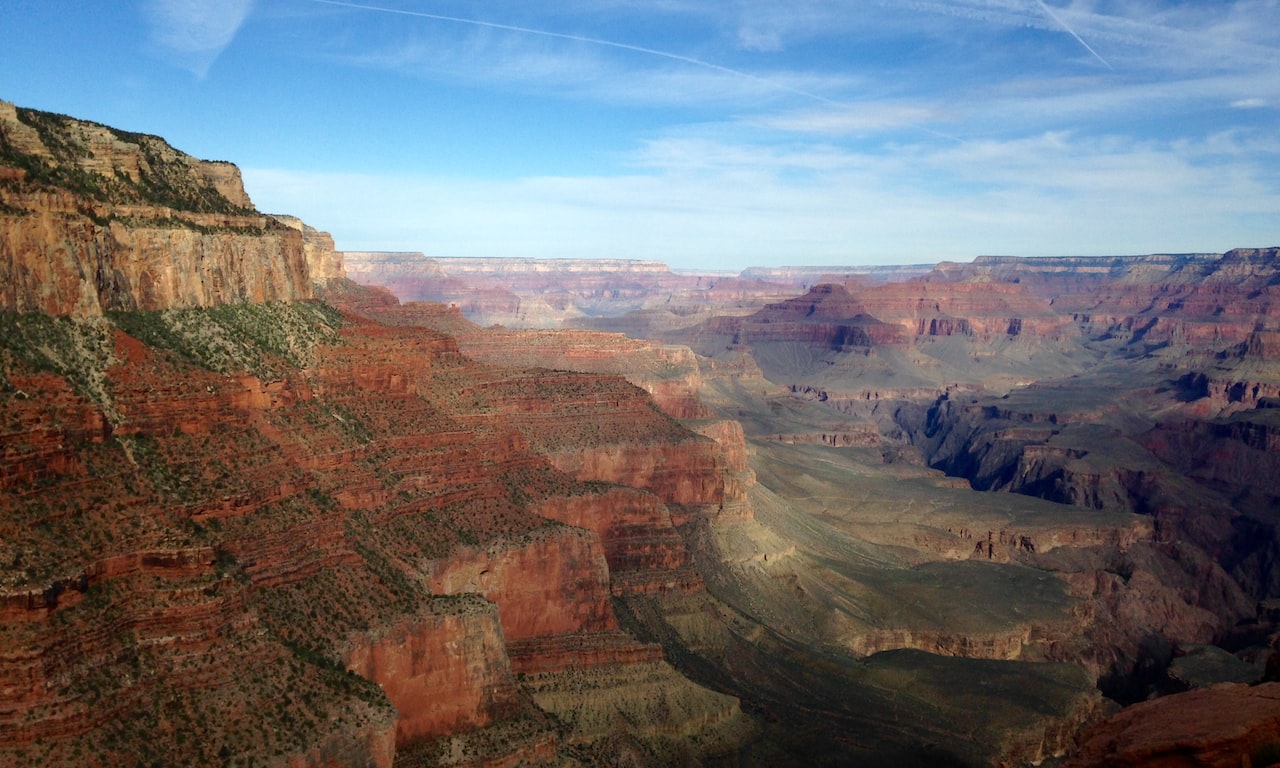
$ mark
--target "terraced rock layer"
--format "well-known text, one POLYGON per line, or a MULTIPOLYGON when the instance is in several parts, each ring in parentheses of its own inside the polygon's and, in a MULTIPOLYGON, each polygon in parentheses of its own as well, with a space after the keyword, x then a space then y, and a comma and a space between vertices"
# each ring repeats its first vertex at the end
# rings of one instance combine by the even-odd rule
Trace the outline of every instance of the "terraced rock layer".
MULTIPOLYGON (((720 496, 718 444, 686 431, 647 404, 642 391, 609 377, 489 368, 462 358, 451 338, 421 328, 343 321, 332 313, 329 342, 314 347, 306 370, 269 360, 284 377, 269 382, 234 366, 223 372, 192 366, 187 355, 210 365, 199 349, 174 342, 173 317, 142 312, 119 319, 150 342, 106 326, 101 385, 109 406, 101 409, 58 375, 33 370, 29 361, 58 364, 9 341, 5 374, 4 493, 3 706, 6 754, 55 766, 92 752, 126 760, 153 748, 201 765, 228 755, 278 755, 281 762, 310 764, 312 744, 357 763, 388 765, 394 751, 473 731, 524 724, 510 754, 554 754, 560 737, 516 682, 514 669, 549 673, 661 663, 661 652, 622 633, 611 609, 613 590, 642 588, 634 576, 699 586, 672 532, 650 535, 643 526, 666 516, 664 496, 688 516, 720 496), (586 456, 617 446, 621 456, 663 456, 625 474, 637 487, 606 486, 605 472, 583 470, 588 487, 553 466, 574 456, 569 434, 542 429, 547 420, 595 431, 586 456), (208 734, 199 744, 182 741, 183 729, 197 725, 208 734), (136 731, 151 719, 160 724, 143 747, 136 731), (260 723, 237 715, 255 707, 264 711, 260 723), (225 691, 227 699, 197 695, 198 690, 225 691), (644 518, 628 527, 629 507, 644 518), (622 581, 613 584, 608 552, 622 581), (188 699, 201 706, 169 711, 188 699)), ((268 306, 286 323, 302 306, 268 306)), ((43 332, 52 335, 72 326, 47 318, 43 332)))
POLYGON ((0 308, 12 311, 91 317, 106 311, 210 306, 243 301, 300 300, 313 297, 302 233, 254 210, 234 165, 193 159, 160 139, 0 102, 0 289, 0 308))

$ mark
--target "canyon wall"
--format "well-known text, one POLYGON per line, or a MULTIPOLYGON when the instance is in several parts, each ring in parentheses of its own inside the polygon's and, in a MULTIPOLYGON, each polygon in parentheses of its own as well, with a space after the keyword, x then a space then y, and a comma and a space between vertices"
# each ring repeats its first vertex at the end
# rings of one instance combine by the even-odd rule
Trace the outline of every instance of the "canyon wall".
MULTIPOLYGON (((560 738, 514 675, 537 673, 548 696, 562 676, 604 668, 625 686, 631 667, 677 680, 658 647, 625 634, 611 610, 612 593, 698 583, 656 491, 679 503, 704 503, 722 483, 714 443, 684 430, 648 404, 642 391, 613 377, 489 368, 463 358, 450 338, 414 325, 388 326, 329 315, 330 335, 311 349, 307 369, 278 367, 272 382, 231 366, 224 374, 190 364, 209 351, 185 346, 168 323, 193 321, 188 316, 138 313, 117 316, 146 340, 111 328, 100 374, 110 418, 63 378, 27 368, 41 354, 16 345, 26 336, 6 336, 4 456, 3 520, 5 656, 1 660, 6 760, 21 755, 49 765, 74 763, 90 750, 120 759, 158 749, 192 764, 212 764, 222 755, 280 754, 280 764, 389 764, 392 755, 456 748, 489 760, 554 761, 560 738), (664 456, 663 439, 675 450, 662 474, 648 464, 634 478, 655 491, 583 484, 557 470, 532 435, 543 422, 590 430, 597 446, 643 444, 650 457, 664 456), (199 746, 175 740, 188 722, 207 733, 199 746), (135 730, 148 724, 152 708, 162 724, 143 748, 135 730), (196 700, 181 718, 163 709, 196 700), (241 707, 260 707, 257 720, 244 719, 241 707), (698 455, 680 463, 686 444, 698 455)), ((306 305, 268 305, 276 326, 290 327, 306 305)), ((711 696, 704 704, 732 718, 737 704, 711 696)), ((542 431, 551 446, 569 439, 542 431)), ((64 328, 50 317, 45 335, 64 328)), ((558 703, 565 716, 587 716, 558 703)))
POLYGON ((342 253, 337 251, 333 238, 329 233, 318 230, 303 222, 295 216, 283 215, 272 215, 273 218, 291 228, 300 231, 303 236, 303 251, 308 268, 309 276, 313 283, 326 284, 331 281, 347 277, 342 253))
MULTIPOLYGON (((619 699, 633 680, 658 673, 667 688, 710 708, 707 728, 738 718, 736 700, 702 690, 663 662, 661 649, 623 632, 611 608, 613 591, 698 585, 667 511, 653 491, 584 483, 556 469, 548 457, 586 434, 592 451, 642 444, 650 463, 633 477, 676 501, 701 502, 723 483, 712 444, 657 411, 642 391, 616 377, 497 368, 468 361, 451 337, 422 327, 424 317, 466 327, 456 312, 407 308, 385 326, 311 302, 313 287, 361 312, 397 310, 395 298, 350 284, 332 238, 294 218, 254 212, 233 165, 193 160, 157 138, 0 104, 0 275, 4 283, 0 397, 4 398, 0 598, 0 762, 76 765, 93 754, 108 762, 176 760, 197 766, 260 758, 273 765, 391 765, 394 760, 484 764, 550 763, 560 759, 562 734, 515 676, 537 673, 545 697, 585 670, 608 670, 615 683, 596 685, 601 697, 619 699), (700 446, 697 457, 665 459, 663 443, 700 446)), ((701 729, 653 712, 652 733, 696 740, 701 729)), ((588 702, 556 701, 562 717, 604 722, 588 702)), ((608 732, 575 735, 581 750, 608 732)))
POLYGON ((628 311, 643 311, 651 306, 665 316, 694 314, 709 303, 722 307, 730 303, 756 308, 765 301, 790 294, 790 287, 761 280, 740 280, 729 275, 686 274, 673 272, 663 262, 621 259, 552 259, 428 257, 421 253, 373 252, 346 252, 344 256, 350 277, 360 283, 387 288, 403 301, 428 301, 457 306, 466 318, 481 326, 501 325, 512 328, 559 328, 582 318, 611 318, 628 311))
POLYGON ((301 233, 255 211, 243 189, 238 169, 229 164, 197 160, 174 149, 157 137, 127 132, 0 102, 0 163, 7 167, 0 189, 0 309, 56 315, 97 316, 105 311, 209 306, 243 301, 298 300, 313 297, 301 233))

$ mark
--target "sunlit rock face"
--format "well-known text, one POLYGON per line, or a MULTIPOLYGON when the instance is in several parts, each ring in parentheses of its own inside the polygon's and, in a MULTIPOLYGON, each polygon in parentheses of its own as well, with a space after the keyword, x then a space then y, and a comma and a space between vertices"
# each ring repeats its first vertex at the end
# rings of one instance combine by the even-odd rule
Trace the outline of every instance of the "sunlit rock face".
MULTIPOLYGON (((554 760, 560 738, 515 675, 539 674, 539 691, 566 717, 588 717, 555 693, 571 683, 558 677, 606 667, 613 683, 595 682, 603 701, 626 698, 616 687, 656 675, 667 689, 707 710, 707 728, 738 719, 735 701, 701 689, 664 664, 661 647, 625 633, 612 610, 612 594, 701 587, 665 503, 702 505, 719 498, 724 466, 718 443, 687 431, 651 405, 642 390, 612 376, 489 368, 461 357, 454 339, 420 327, 379 325, 303 304, 240 308, 271 313, 269 327, 292 327, 305 312, 324 332, 291 341, 305 368, 263 349, 224 360, 198 345, 241 315, 127 313, 117 319, 151 343, 114 326, 80 344, 105 344, 95 385, 28 368, 27 327, 6 339, 5 467, 0 487, 5 555, 2 627, 10 653, 0 664, 10 750, 48 765, 77 764, 76 753, 93 749, 122 760, 161 748, 191 764, 216 764, 220 755, 280 754, 292 765, 389 764, 393 755, 485 745, 487 759, 554 760), (621 445, 610 471, 642 487, 583 483, 556 469, 548 452, 581 431, 599 452, 621 445), (153 708, 200 701, 181 716, 203 725, 208 740, 194 746, 163 727, 138 740, 153 708), (204 330, 187 338, 178 333, 199 323, 204 330), (259 734, 249 711, 270 725, 259 734), (634 469, 619 463, 638 450, 634 469), (220 370, 194 366, 188 355, 220 370)), ((51 350, 72 349, 53 333, 73 333, 46 317, 43 344, 51 350)), ((691 738, 700 728, 663 719, 662 731, 691 738)))
POLYGON ((433 611, 423 616, 401 620, 354 640, 344 662, 350 670, 380 685, 396 712, 396 743, 405 744, 428 737, 490 725, 517 695, 495 604, 472 597, 451 602, 437 600, 433 611))
POLYGON ((332 236, 327 232, 317 230, 296 217, 287 215, 275 215, 271 217, 303 234, 303 249, 308 268, 309 276, 313 283, 326 284, 331 281, 347 277, 342 254, 337 251, 332 236))
MULTIPOLYGON (((154 138, 0 104, 0 277, 3 472, 0 476, 0 632, 5 650, 0 666, 0 763, 79 766, 90 753, 111 764, 166 759, 199 766, 269 757, 276 765, 391 765, 397 755, 480 754, 493 764, 558 760, 561 736, 515 675, 539 674, 544 697, 564 686, 561 676, 607 666, 616 682, 596 684, 603 698, 625 699, 618 687, 655 674, 686 700, 706 702, 708 728, 738 717, 736 700, 703 690, 664 664, 661 648, 622 631, 610 605, 613 591, 699 585, 658 491, 679 502, 714 500, 723 482, 717 444, 688 431, 653 407, 644 391, 614 376, 494 368, 466 360, 453 337, 422 327, 424 318, 463 325, 457 310, 409 308, 386 326, 310 302, 314 291, 354 300, 356 311, 396 308, 395 298, 351 285, 330 237, 289 216, 267 217, 253 210, 233 165, 194 160, 154 138), (592 450, 643 445, 643 467, 613 470, 655 490, 584 484, 556 469, 548 456, 586 436, 592 450), (693 463, 662 459, 662 444, 696 446, 693 463)), ((696 739, 702 728, 652 713, 663 732, 696 739)), ((564 717, 585 717, 583 704, 556 703, 564 717)), ((693 402, 687 385, 671 399, 693 402)))
POLYGON ((0 307, 19 312, 37 311, 53 315, 95 316, 105 311, 209 306, 244 301, 297 300, 313 297, 301 234, 254 210, 243 188, 238 169, 231 164, 198 160, 179 152, 157 137, 127 132, 0 102, 0 161, 5 166, 0 201, 0 307))

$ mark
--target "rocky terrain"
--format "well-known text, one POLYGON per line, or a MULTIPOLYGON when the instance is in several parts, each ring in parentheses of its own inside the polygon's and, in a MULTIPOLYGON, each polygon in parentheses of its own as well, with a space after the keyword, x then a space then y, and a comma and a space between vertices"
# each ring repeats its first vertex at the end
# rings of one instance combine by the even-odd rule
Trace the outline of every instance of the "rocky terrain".
MULTIPOLYGON (((464 357, 453 338, 408 321, 384 325, 308 300, 315 290, 373 305, 387 298, 347 282, 326 235, 289 218, 249 212, 265 223, 261 232, 205 233, 189 222, 166 225, 206 249, 193 272, 177 253, 177 291, 152 297, 83 280, 75 291, 96 303, 55 303, 40 280, 14 286, 3 320, 2 604, 0 676, 0 762, 7 764, 247 764, 320 765, 599 763, 598 750, 697 756, 730 750, 752 726, 733 697, 698 686, 673 670, 659 647, 623 631, 613 609, 614 594, 700 586, 672 522, 714 513, 724 501, 724 449, 653 408, 644 392, 616 377, 487 366, 464 357), (235 252, 257 254, 286 243, 295 295, 194 294, 223 270, 206 239, 233 238, 235 252), (618 745, 615 719, 620 716, 644 723, 618 745)), ((30 232, 51 214, 37 204, 81 194, 58 186, 72 171, 37 153, 22 160, 56 167, 45 175, 10 173, 3 186, 5 232, 30 232)), ((18 273, 50 251, 97 257, 116 223, 50 231, 52 244, 6 237, 3 257, 18 273)), ((42 142, 116 133, 66 118, 14 109, 19 126, 0 133, 11 152, 25 153, 13 135, 34 123, 61 126, 42 142)), ((106 150, 87 140, 81 153, 54 158, 75 165, 84 187, 105 186, 106 150)), ((115 243, 110 265, 125 275, 166 252, 115 243)), ((204 165, 177 155, 185 171, 167 169, 175 186, 203 184, 204 165)), ((139 220, 182 216, 135 202, 139 220)), ((82 262, 49 265, 93 274, 82 262)))
POLYGON ((750 313, 766 302, 794 294, 796 281, 815 278, 811 273, 787 274, 775 279, 719 274, 685 274, 673 272, 663 262, 614 259, 499 259, 428 257, 421 253, 371 252, 343 252, 348 277, 362 284, 386 288, 403 301, 425 301, 457 306, 465 318, 481 326, 500 325, 513 328, 559 328, 583 320, 597 322, 629 312, 645 312, 653 322, 680 327, 705 319, 711 306, 720 314, 732 311, 750 313))
POLYGON ((243 190, 238 169, 229 163, 196 160, 175 150, 159 137, 131 133, 0 102, 0 221, 0 309, 90 318, 111 310, 146 310, 210 306, 240 301, 292 301, 312 297, 300 232, 254 210, 243 190))
MULTIPOLYGON (((970 265, 942 264, 928 274, 892 284, 858 278, 813 286, 803 294, 744 314, 734 310, 684 326, 657 329, 644 311, 597 324, 695 351, 703 403, 743 424, 758 481, 786 507, 806 510, 828 544, 833 528, 937 566, 961 559, 1026 564, 1061 579, 1074 621, 1013 636, 963 630, 956 639, 918 629, 865 634, 846 644, 859 654, 898 646, 969 656, 1034 657, 1026 637, 1046 638, 1045 657, 1081 663, 1112 702, 1126 704, 1211 683, 1261 679, 1263 662, 1277 650, 1274 617, 1264 606, 1277 597, 1277 496, 1272 477, 1279 368, 1274 345, 1278 249, 1238 249, 1222 254, 1163 255, 1109 259, 979 259, 970 265), (1197 678, 1184 670, 1207 646, 1232 661, 1197 678), (1095 512, 1136 516, 1126 530, 1115 517, 1091 518, 1095 512), (915 475, 936 486, 918 494, 910 486, 915 475), (956 489, 927 474, 940 470, 961 485, 956 489), (1010 492, 1023 501, 996 502, 1010 492)), ((956 575, 974 588, 951 603, 975 607, 1009 592, 956 575)), ((805 584, 803 570, 791 577, 808 599, 836 582, 830 575, 805 584)), ((1106 762, 1096 746, 1079 764, 1106 762)), ((945 610, 922 600, 926 616, 945 610)), ((948 614, 947 627, 965 626, 961 618, 948 614)), ((1177 732, 1162 735, 1176 752, 1177 732)), ((801 541, 799 531, 786 530, 787 541, 801 541)), ((1262 736, 1250 748, 1269 748, 1262 736)))
POLYGON ((1280 410, 1274 249, 1111 259, 1005 259, 868 271, 784 269, 730 275, 678 275, 659 263, 456 260, 336 251, 330 236, 292 217, 255 212, 232 165, 190 159, 159 139, 0 103, 0 265, 6 292, 0 320, 0 765, 560 766, 1013 765, 1264 764, 1278 755, 1273 686, 1278 669, 1276 420, 1280 410))

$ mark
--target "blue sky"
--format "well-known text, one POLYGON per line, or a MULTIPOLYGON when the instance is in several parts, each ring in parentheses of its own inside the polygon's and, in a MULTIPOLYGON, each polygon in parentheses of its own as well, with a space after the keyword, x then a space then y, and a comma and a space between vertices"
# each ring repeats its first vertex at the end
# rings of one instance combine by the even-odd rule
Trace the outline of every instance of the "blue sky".
POLYGON ((145 0, 105 3, 64 0, 6 0, 0 7, 0 99, 159 135, 193 155, 236 162, 259 209, 301 216, 349 250, 422 250, 429 255, 656 258, 683 268, 734 269, 753 265, 919 263, 989 254, 1044 255, 1211 251, 1280 244, 1280 2, 1168 0, 736 0, 583 0, 575 2, 388 0, 145 0))

